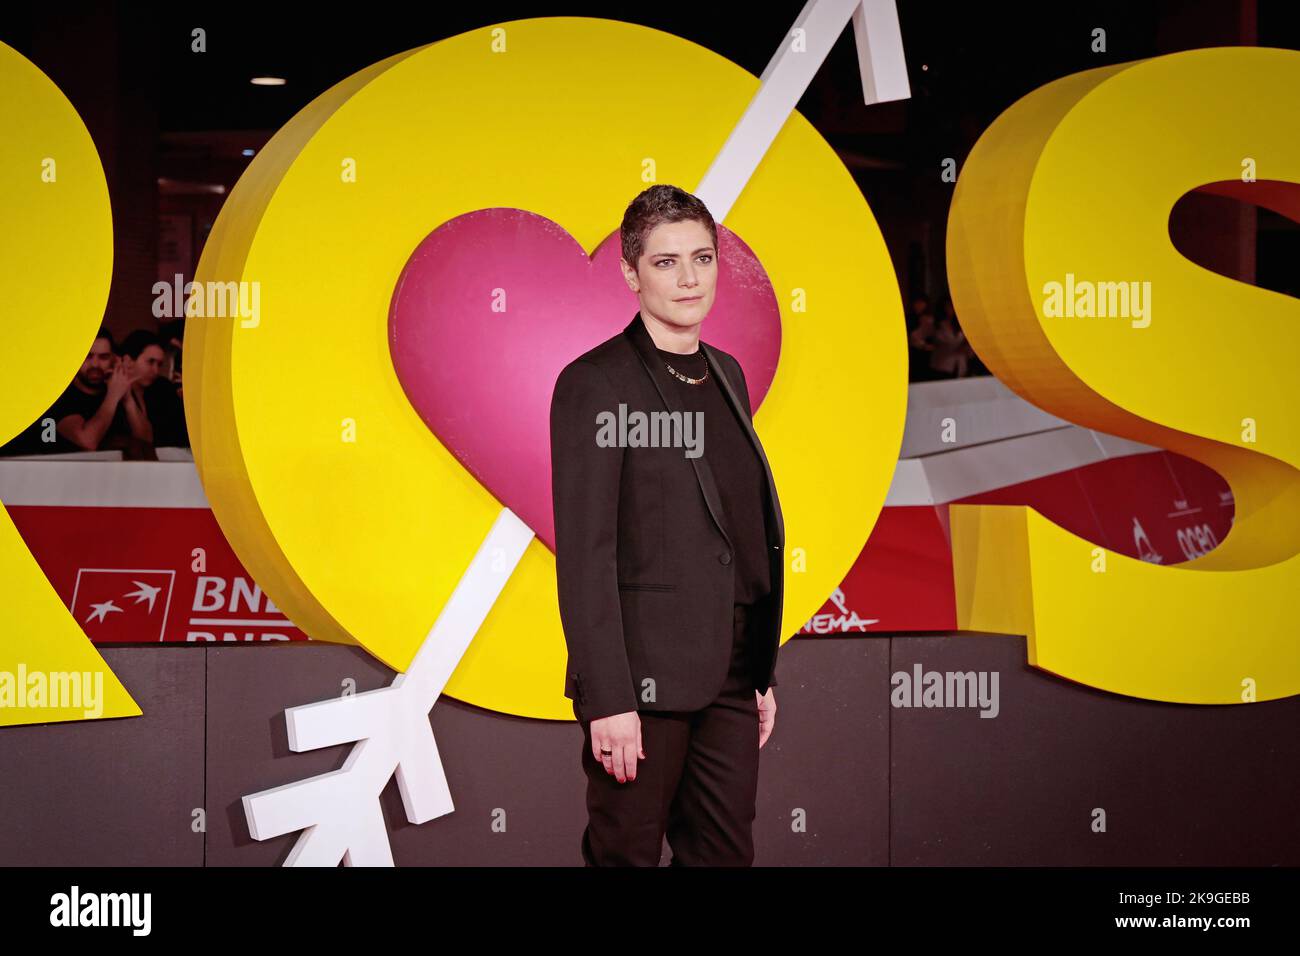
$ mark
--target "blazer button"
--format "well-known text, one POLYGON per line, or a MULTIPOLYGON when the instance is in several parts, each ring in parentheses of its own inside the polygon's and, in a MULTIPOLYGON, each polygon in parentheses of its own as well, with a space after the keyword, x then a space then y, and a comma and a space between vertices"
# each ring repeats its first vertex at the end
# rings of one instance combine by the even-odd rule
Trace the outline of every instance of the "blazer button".
POLYGON ((725 565, 729 565, 732 559, 730 553, 723 553, 719 555, 719 560, 721 564, 725 565))

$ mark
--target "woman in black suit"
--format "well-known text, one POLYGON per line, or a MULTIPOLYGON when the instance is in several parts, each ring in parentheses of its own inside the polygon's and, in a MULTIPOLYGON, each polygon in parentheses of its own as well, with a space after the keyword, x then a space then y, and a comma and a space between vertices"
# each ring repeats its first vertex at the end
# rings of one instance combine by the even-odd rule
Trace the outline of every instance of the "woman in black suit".
POLYGON ((587 865, 658 865, 665 834, 677 865, 751 865, 759 751, 775 725, 774 668, 781 627, 784 527, 771 470, 754 429, 744 373, 734 357, 700 340, 700 328, 714 301, 718 272, 717 226, 701 200, 671 185, 647 188, 627 208, 621 228, 622 270, 641 307, 626 329, 570 362, 557 379, 551 407, 551 448, 559 605, 568 652, 565 691, 583 728, 589 819, 581 845, 587 865))

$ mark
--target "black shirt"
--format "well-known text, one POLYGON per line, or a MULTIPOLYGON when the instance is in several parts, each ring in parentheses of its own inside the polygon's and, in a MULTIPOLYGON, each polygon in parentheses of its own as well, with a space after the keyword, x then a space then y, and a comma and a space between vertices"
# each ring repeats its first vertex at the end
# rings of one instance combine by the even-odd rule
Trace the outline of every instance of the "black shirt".
MULTIPOLYGON (((88 393, 77 387, 76 383, 70 383, 56 401, 33 423, 0 450, 1 454, 18 455, 76 452, 85 450, 55 431, 58 421, 75 413, 88 421, 96 414, 106 395, 106 390, 94 393, 88 393), (54 437, 54 441, 44 441, 46 419, 52 420, 53 424, 50 429, 54 437)), ((112 422, 101 443, 101 448, 111 435, 130 435, 130 429, 123 406, 119 403, 112 422)))
POLYGON ((722 505, 724 525, 735 550, 735 604, 752 604, 770 593, 771 579, 766 532, 766 476, 756 450, 717 380, 718 370, 709 367, 702 349, 686 355, 655 348, 662 361, 658 369, 667 387, 675 388, 685 412, 703 412, 704 431, 702 456, 713 473, 722 505), (667 369, 666 363, 683 375, 695 379, 708 375, 702 384, 683 383, 667 369))
POLYGON ((155 447, 171 446, 186 447, 190 445, 182 398, 177 393, 177 386, 169 380, 160 377, 142 391, 147 416, 150 421, 153 433, 153 443, 155 447))

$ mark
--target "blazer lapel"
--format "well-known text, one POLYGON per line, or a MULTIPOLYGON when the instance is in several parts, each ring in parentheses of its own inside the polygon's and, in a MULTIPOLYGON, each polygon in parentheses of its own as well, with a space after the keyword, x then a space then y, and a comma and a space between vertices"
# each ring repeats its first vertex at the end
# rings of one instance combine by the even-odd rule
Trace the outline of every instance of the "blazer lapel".
MULTIPOLYGON (((774 478, 764 451, 747 412, 748 402, 742 402, 736 394, 726 375, 718 371, 718 379, 727 398, 758 456, 764 470, 768 493, 775 524, 775 541, 784 542, 783 519, 775 490, 774 478)), ((716 371, 720 369, 722 363, 716 356, 713 349, 701 340, 699 345, 705 352, 711 368, 716 371)))
MULTIPOLYGON (((740 402, 726 374, 721 371, 721 362, 713 349, 701 340, 699 344, 704 353, 710 369, 717 378, 722 390, 755 450, 764 469, 771 509, 775 524, 775 542, 784 542, 783 519, 775 491, 774 479, 766 456, 747 413, 747 403, 740 402)), ((661 385, 661 376, 654 374, 654 369, 660 360, 653 341, 638 311, 623 332, 631 341, 642 364, 669 411, 683 411, 673 390, 665 390, 661 385)), ((713 518, 730 545, 731 541, 722 518, 722 507, 713 474, 704 456, 690 459, 700 486, 713 518)))
MULTIPOLYGON (((638 311, 624 331, 668 411, 686 414, 672 389, 665 390, 661 385, 661 377, 653 372, 659 360, 653 340, 645 327, 638 311)), ((702 492, 715 523, 734 551, 734 546, 725 526, 720 499, 713 474, 703 455, 690 459, 702 492)))

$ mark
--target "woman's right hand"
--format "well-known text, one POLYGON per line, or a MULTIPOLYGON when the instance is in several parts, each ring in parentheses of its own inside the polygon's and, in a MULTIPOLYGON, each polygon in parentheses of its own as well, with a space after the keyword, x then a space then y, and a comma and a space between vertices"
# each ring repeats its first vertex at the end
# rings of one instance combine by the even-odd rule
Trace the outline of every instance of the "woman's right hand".
POLYGON ((593 757, 603 764, 606 772, 614 776, 621 784, 636 778, 637 758, 645 759, 642 743, 639 716, 636 710, 592 720, 590 725, 593 757), (611 752, 602 754, 602 750, 611 752))

